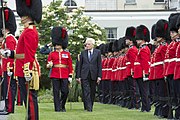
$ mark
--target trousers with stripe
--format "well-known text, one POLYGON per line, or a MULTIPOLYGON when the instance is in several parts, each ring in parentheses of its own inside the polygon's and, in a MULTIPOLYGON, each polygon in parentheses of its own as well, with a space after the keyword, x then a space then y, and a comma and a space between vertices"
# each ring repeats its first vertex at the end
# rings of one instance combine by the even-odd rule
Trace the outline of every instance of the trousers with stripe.
MULTIPOLYGON (((28 120, 39 120, 38 104, 37 95, 38 97, 37 92, 38 91, 30 89, 29 91, 28 106, 28 120)), ((28 90, 27 86, 26 81, 24 77, 18 77, 18 79, 20 90, 22 97, 22 99, 25 105, 25 106, 27 110, 27 88, 28 90)))

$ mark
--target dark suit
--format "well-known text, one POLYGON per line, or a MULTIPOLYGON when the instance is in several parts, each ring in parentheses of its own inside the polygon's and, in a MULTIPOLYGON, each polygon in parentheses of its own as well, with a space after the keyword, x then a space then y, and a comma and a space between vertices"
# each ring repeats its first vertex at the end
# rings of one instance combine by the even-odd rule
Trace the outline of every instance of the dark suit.
POLYGON ((92 52, 91 60, 89 60, 88 55, 88 50, 83 51, 80 56, 79 70, 78 74, 78 78, 81 78, 82 87, 84 99, 85 104, 83 105, 87 105, 85 107, 88 111, 92 111, 93 107, 94 97, 95 99, 96 86, 97 78, 100 77, 101 79, 102 75, 102 69, 101 58, 101 54, 100 50, 96 49, 93 49, 93 54, 92 52))

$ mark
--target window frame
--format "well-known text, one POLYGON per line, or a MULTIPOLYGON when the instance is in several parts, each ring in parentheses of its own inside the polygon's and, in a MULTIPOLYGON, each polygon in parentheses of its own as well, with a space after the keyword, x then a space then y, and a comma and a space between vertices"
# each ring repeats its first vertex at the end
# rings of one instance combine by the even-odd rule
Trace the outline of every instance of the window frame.
POLYGON ((117 40, 117 27, 105 27, 107 39, 107 42, 109 42, 117 40), (107 37, 111 34, 108 33, 111 29, 113 34, 110 35, 113 35, 115 37, 110 38, 112 37, 107 37), (113 33, 113 30, 115 30, 115 33, 113 33))

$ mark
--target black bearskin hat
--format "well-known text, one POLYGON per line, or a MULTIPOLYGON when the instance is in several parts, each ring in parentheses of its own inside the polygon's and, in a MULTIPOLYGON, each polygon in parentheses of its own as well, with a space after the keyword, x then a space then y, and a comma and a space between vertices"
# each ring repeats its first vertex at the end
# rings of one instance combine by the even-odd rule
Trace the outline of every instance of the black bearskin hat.
POLYGON ((143 25, 141 25, 137 27, 136 30, 136 34, 135 39, 138 40, 145 40, 147 42, 151 41, 150 40, 150 35, 149 31, 147 27, 143 25))
POLYGON ((118 49, 120 50, 125 48, 126 46, 126 41, 125 43, 126 38, 124 37, 120 38, 119 37, 118 44, 119 48, 118 49))
POLYGON ((156 37, 161 37, 166 39, 169 38, 169 34, 170 36, 169 31, 169 26, 168 21, 167 21, 163 19, 159 20, 158 21, 156 24, 155 31, 156 37))
POLYGON ((105 44, 103 44, 103 43, 99 45, 99 50, 102 52, 100 53, 104 55, 105 54, 104 50, 105 44))
POLYGON ((33 21, 36 21, 36 23, 40 23, 40 22, 42 18, 42 4, 41 0, 16 0, 16 6, 17 12, 20 17, 24 16, 28 16, 32 18, 33 21))
POLYGON ((180 14, 177 19, 176 28, 179 29, 180 27, 180 14))
POLYGON ((119 51, 118 48, 118 40, 116 40, 113 42, 112 51, 118 52, 116 51, 119 51))
POLYGON ((156 39, 155 30, 156 24, 154 24, 151 29, 151 39, 154 40, 156 39))
POLYGON ((113 42, 110 42, 108 46, 108 52, 113 52, 112 47, 113 46, 113 42))
POLYGON ((136 32, 135 34, 136 30, 135 32, 135 27, 131 26, 132 27, 129 27, 126 29, 125 38, 128 39, 132 41, 134 41, 135 36, 136 32))
POLYGON ((62 27, 54 27, 51 32, 52 42, 53 46, 57 45, 61 45, 63 49, 66 49, 68 45, 68 35, 66 29, 62 27))
MULTIPOLYGON (((4 13, 5 28, 7 29, 11 32, 10 33, 14 35, 17 27, 16 24, 15 16, 13 12, 10 8, 6 7, 4 9, 3 7, 4 13)), ((0 11, 0 27, 3 28, 3 22, 2 13, 2 8, 0 11)))
POLYGON ((173 13, 169 16, 168 21, 169 19, 169 25, 170 31, 174 31, 178 33, 178 28, 176 26, 177 21, 178 17, 180 14, 178 13, 173 13))

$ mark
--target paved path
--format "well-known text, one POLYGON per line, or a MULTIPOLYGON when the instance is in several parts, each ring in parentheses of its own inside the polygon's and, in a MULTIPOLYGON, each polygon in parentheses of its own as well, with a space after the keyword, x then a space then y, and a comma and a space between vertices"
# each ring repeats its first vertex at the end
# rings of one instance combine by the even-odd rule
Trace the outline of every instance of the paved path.
MULTIPOLYGON (((0 120, 8 120, 7 117, 8 119, 8 115, 0 115, 0 120)), ((0 101, 0 109, 1 111, 4 107, 5 103, 4 101, 0 101)))

